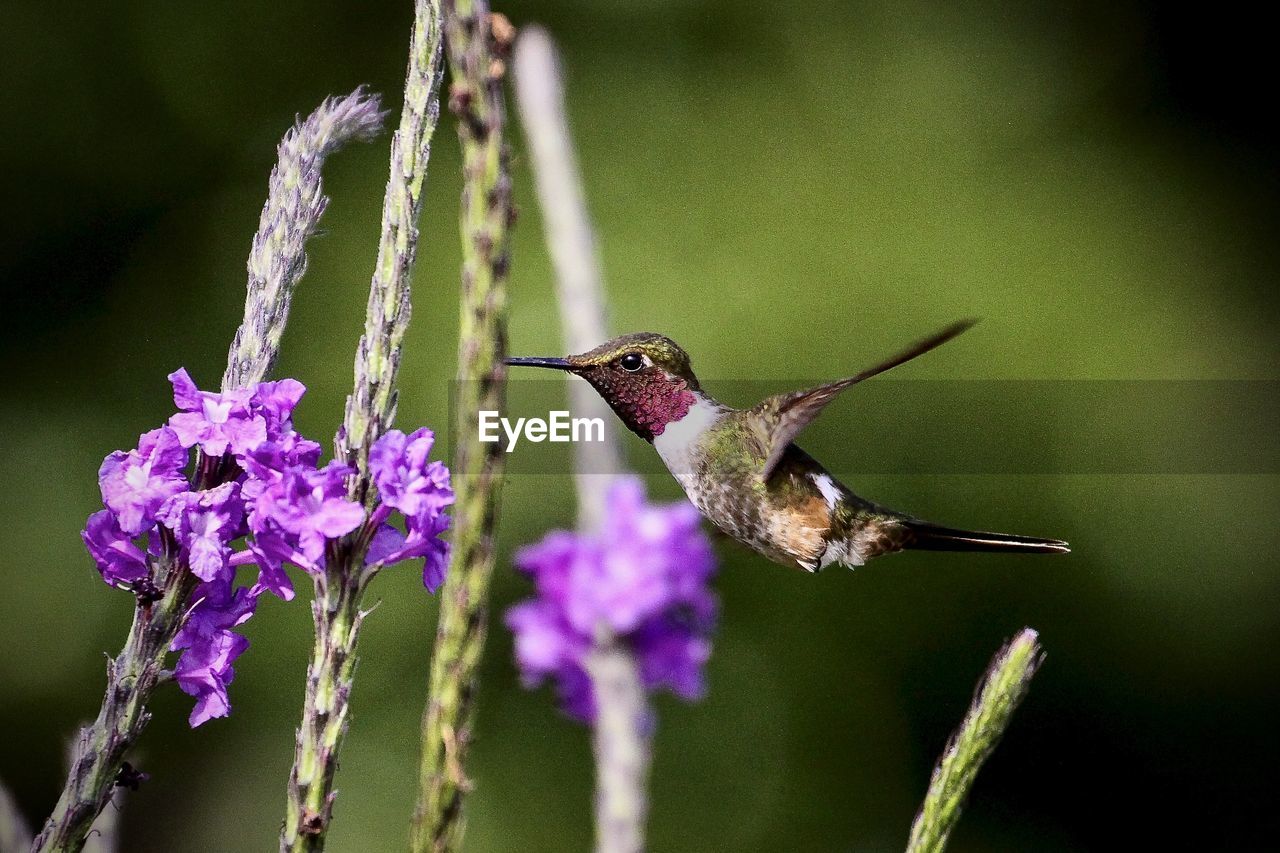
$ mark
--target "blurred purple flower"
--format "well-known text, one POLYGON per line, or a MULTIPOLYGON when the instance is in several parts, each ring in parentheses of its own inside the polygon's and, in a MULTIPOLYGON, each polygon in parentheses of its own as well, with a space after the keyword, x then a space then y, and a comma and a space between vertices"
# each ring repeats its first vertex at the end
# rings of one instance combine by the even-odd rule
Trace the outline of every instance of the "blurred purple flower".
POLYGON ((220 458, 229 448, 236 454, 246 454, 268 439, 266 417, 251 408, 252 390, 239 389, 219 393, 199 391, 184 367, 168 376, 174 390, 173 398, 180 411, 169 419, 169 424, 185 448, 198 445, 205 454, 220 458))
POLYGON ((685 700, 693 701, 701 698, 705 692, 703 667, 710 658, 711 646, 709 635, 710 622, 700 622, 684 613, 677 613, 651 620, 640 626, 630 638, 640 662, 642 682, 650 689, 665 688, 685 700))
POLYGON ((95 561, 105 582, 114 586, 126 586, 149 576, 145 554, 120 527, 110 510, 101 510, 89 516, 81 536, 88 551, 95 561))
POLYGON ((584 721, 592 721, 596 712, 583 662, 601 634, 625 642, 637 656, 645 688, 665 688, 686 699, 697 699, 703 692, 702 668, 709 657, 717 603, 709 585, 716 564, 695 508, 686 503, 658 506, 647 503, 640 480, 628 478, 617 481, 607 496, 606 523, 598 536, 554 531, 541 542, 517 552, 516 565, 533 578, 538 596, 509 610, 506 622, 516 635, 516 655, 524 683, 532 687, 548 677, 556 680, 566 712, 584 721))
POLYGON ((163 427, 141 435, 137 449, 126 452, 117 450, 106 457, 99 469, 100 490, 105 506, 114 513, 121 529, 127 534, 138 535, 154 526, 156 513, 167 498, 190 488, 183 471, 188 461, 188 454, 171 428, 163 427))

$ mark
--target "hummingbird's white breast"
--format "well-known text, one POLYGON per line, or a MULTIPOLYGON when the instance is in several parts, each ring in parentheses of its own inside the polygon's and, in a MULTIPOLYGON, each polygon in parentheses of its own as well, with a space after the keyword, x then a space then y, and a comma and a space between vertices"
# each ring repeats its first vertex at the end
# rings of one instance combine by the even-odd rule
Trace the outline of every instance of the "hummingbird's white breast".
POLYGON ((697 505, 696 480, 691 450, 695 447, 707 430, 723 418, 728 409, 701 394, 696 394, 696 401, 682 419, 667 424, 661 434, 654 437, 653 445, 669 471, 680 483, 693 502, 697 505))

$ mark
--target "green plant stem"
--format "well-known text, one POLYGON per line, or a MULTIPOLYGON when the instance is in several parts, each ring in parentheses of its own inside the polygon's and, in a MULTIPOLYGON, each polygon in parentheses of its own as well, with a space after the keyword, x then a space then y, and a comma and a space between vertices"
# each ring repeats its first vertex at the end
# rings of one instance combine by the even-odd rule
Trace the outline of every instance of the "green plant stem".
POLYGON ((478 664, 486 636, 488 595, 494 560, 494 531, 498 509, 503 454, 497 444, 479 442, 478 411, 503 409, 505 394, 505 325, 508 234, 513 217, 507 150, 503 139, 505 116, 502 92, 503 63, 491 51, 491 20, 484 0, 446 0, 444 7, 445 34, 451 72, 450 107, 459 116, 459 135, 463 156, 464 184, 461 201, 462 289, 453 475, 456 495, 450 568, 441 595, 441 613, 428 681, 429 695, 423 719, 419 796, 411 829, 411 848, 416 851, 459 849, 463 831, 462 800, 468 787, 464 767, 478 664))
POLYGON ((359 471, 352 485, 352 498, 370 504, 368 456, 372 444, 386 432, 394 418, 397 396, 397 379, 403 341, 411 314, 410 293, 431 144, 438 123, 439 107, 438 92, 443 72, 440 0, 417 0, 401 119, 391 143, 390 174, 384 197, 379 247, 367 307, 365 328, 356 352, 354 392, 347 399, 343 426, 337 438, 337 455, 359 471))
POLYGON ((956 823, 979 770, 999 742, 1043 657, 1036 631, 1025 628, 995 655, 959 728, 954 733, 933 773, 926 797, 913 825, 907 848, 908 853, 938 853, 943 850, 956 823))
POLYGON ((281 841, 281 850, 323 850, 332 813, 333 783, 337 765, 337 754, 348 723, 349 696, 354 673, 356 644, 363 616, 357 604, 363 590, 356 584, 330 578, 317 578, 312 606, 315 634, 312 658, 308 667, 303 717, 296 734, 295 759, 290 775, 288 805, 281 841))
POLYGON ((224 390, 247 387, 268 377, 278 356, 294 289, 307 267, 306 244, 316 232, 329 200, 324 194, 321 170, 327 157, 353 139, 371 140, 381 129, 383 116, 378 97, 360 88, 345 96, 328 98, 304 121, 299 121, 285 134, 278 147, 278 160, 269 177, 268 193, 248 257, 247 293, 244 318, 232 341, 222 385, 224 390))
MULTIPOLYGON (((126 802, 127 786, 116 785, 107 804, 98 815, 86 837, 82 853, 117 853, 120 847, 119 840, 121 816, 126 802)), ((73 759, 77 740, 73 737, 68 743, 68 757, 73 759)), ((5 850, 0 844, 0 853, 5 850)), ((161 675, 162 680, 167 676, 161 675)))
MULTIPOLYGON (((417 0, 401 121, 391 143, 390 174, 385 193, 378 255, 371 283, 364 330, 355 359, 353 392, 347 401, 343 425, 335 438, 337 456, 356 468, 348 488, 351 498, 372 507, 375 496, 368 465, 369 449, 391 426, 396 408, 396 383, 404 337, 410 317, 411 280, 431 142, 438 120, 438 89, 442 72, 439 0, 417 0)), ((325 573, 314 578, 313 618, 316 639, 308 669, 301 721, 298 728, 280 844, 281 851, 322 851, 332 817, 338 753, 347 728, 360 626, 366 613, 360 607, 374 570, 364 566, 365 541, 353 534, 329 548, 325 573)))
POLYGON ((157 584, 162 593, 160 600, 137 607, 127 641, 118 658, 107 662, 107 691, 96 721, 81 730, 73 746, 70 772, 56 806, 33 843, 31 851, 79 851, 96 818, 110 800, 123 759, 151 718, 145 704, 160 678, 166 653, 185 613, 187 600, 196 583, 190 573, 175 563, 163 562, 157 584))
MULTIPOLYGON (((278 161, 270 176, 268 196, 250 252, 245 317, 233 338, 222 388, 243 387, 263 379, 275 360, 287 317, 291 293, 305 270, 305 247, 327 205, 320 174, 325 158, 353 139, 366 139, 376 133, 381 121, 377 100, 358 89, 346 97, 326 99, 305 121, 300 121, 285 134, 278 149, 278 161)), ((96 818, 111 798, 124 757, 150 719, 146 704, 160 679, 165 656, 185 614, 196 581, 184 567, 166 558, 157 566, 152 580, 163 595, 158 601, 137 604, 130 633, 120 654, 108 664, 108 686, 96 721, 80 731, 73 748, 70 770, 57 804, 32 846, 33 851, 80 851, 96 818)), ((195 488, 208 488, 218 474, 217 467, 202 459, 195 488)))

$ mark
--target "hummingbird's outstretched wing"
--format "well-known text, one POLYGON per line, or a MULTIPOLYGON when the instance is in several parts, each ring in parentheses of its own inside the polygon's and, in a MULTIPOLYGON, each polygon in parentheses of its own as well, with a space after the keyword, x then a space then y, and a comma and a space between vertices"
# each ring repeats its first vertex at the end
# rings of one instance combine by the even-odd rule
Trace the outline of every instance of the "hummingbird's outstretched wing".
POLYGON ((803 428, 815 419, 818 415, 839 393, 856 384, 915 358, 941 345, 970 328, 977 321, 970 319, 956 322, 932 336, 916 343, 890 358, 851 377, 810 389, 777 395, 767 398, 750 411, 757 417, 753 420, 762 430, 761 437, 768 451, 760 476, 762 481, 769 478, 788 447, 803 428))

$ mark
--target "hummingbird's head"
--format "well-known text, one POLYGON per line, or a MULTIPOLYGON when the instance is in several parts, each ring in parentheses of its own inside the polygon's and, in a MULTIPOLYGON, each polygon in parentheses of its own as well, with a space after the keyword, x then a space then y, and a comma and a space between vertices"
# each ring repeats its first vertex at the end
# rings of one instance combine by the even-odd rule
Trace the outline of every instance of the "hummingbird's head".
POLYGON ((564 358, 507 358, 508 365, 542 367, 569 371, 588 381, 607 402, 628 428, 647 441, 662 434, 668 424, 681 420, 696 401, 700 388, 687 354, 674 342, 665 336, 647 332, 625 335, 611 340, 585 353, 564 358))

